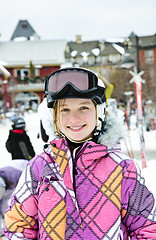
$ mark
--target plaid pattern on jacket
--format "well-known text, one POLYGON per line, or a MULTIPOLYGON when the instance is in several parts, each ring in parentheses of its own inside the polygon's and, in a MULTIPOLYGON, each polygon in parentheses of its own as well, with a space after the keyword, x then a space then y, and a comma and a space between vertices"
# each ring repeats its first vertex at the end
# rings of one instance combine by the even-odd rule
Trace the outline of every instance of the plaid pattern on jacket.
POLYGON ((28 164, 21 177, 10 206, 5 215, 6 227, 4 231, 5 236, 9 239, 28 239, 81 240, 120 240, 118 239, 127 240, 129 235, 131 239, 156 239, 156 214, 155 201, 153 195, 148 190, 144 184, 144 180, 140 174, 140 171, 132 160, 120 153, 120 149, 119 145, 109 149, 103 145, 97 144, 91 141, 85 143, 77 154, 73 164, 71 153, 64 138, 52 141, 46 153, 42 153, 31 160, 28 164))

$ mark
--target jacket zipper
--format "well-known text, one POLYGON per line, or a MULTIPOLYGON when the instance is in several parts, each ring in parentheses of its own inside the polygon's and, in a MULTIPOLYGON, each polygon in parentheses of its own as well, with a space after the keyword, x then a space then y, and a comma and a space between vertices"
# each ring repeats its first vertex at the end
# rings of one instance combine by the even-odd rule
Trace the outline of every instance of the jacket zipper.
POLYGON ((81 147, 78 147, 74 149, 72 154, 73 166, 73 187, 75 194, 76 197, 76 176, 78 175, 77 166, 77 161, 78 159, 85 149, 88 143, 86 143, 85 146, 81 147), (79 150, 78 152, 76 151, 79 150))
POLYGON ((79 147, 74 149, 72 154, 73 166, 73 187, 75 194, 76 197, 76 178, 75 180, 77 173, 78 175, 77 168, 77 162, 78 158, 76 158, 76 151, 77 151, 79 147))

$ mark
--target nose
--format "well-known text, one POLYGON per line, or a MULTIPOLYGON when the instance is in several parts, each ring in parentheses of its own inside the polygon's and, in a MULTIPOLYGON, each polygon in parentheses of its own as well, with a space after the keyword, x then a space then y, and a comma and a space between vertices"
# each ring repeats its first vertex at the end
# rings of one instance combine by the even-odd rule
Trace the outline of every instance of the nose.
POLYGON ((79 120, 80 118, 80 113, 78 111, 74 110, 75 111, 71 111, 70 116, 69 118, 70 122, 74 122, 79 120))

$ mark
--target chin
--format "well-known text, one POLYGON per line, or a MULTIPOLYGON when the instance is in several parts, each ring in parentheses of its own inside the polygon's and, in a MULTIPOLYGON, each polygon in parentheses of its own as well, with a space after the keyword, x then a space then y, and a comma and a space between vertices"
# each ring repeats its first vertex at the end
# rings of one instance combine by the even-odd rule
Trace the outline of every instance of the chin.
POLYGON ((66 137, 72 141, 78 142, 85 141, 86 138, 82 137, 83 138, 79 137, 74 137, 68 136, 66 137))
POLYGON ((78 138, 74 138, 68 137, 69 139, 75 142, 83 142, 88 140, 89 138, 90 140, 90 136, 88 136, 86 137, 78 138))

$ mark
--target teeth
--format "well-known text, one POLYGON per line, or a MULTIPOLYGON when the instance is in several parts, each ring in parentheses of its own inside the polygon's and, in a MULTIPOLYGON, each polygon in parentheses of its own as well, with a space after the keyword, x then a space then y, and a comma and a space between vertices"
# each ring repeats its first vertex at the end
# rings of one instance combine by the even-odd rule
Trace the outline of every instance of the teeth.
POLYGON ((76 130, 82 128, 80 127, 70 127, 71 129, 76 130))

